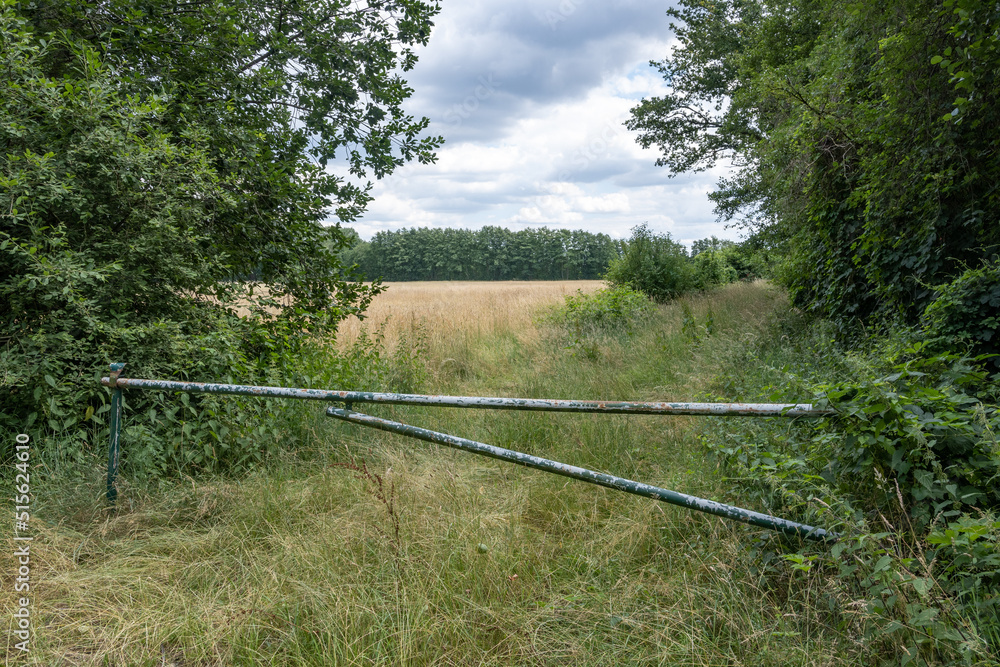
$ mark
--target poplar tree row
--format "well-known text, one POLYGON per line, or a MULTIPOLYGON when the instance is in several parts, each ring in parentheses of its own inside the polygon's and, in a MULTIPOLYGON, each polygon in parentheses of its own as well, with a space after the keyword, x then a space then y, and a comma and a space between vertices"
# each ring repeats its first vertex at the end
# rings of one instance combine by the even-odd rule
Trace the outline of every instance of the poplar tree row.
POLYGON ((479 230, 418 228, 378 232, 370 242, 359 242, 343 253, 344 264, 358 264, 362 273, 369 279, 381 278, 387 281, 452 280, 568 280, 601 278, 612 259, 619 256, 622 242, 611 239, 608 235, 576 230, 532 228, 514 232, 500 227, 485 227, 479 230))

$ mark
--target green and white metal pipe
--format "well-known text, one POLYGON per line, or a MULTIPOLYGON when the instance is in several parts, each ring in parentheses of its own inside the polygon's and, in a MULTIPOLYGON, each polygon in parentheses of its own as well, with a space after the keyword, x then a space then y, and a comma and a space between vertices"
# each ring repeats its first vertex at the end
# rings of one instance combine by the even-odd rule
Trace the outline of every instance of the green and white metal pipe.
MULTIPOLYGON (((165 390, 186 392, 313 400, 332 402, 412 405, 438 407, 590 413, 733 416, 820 417, 834 415, 832 410, 814 409, 811 404, 639 402, 450 396, 276 387, 126 378, 118 378, 116 386, 125 389, 165 390)), ((104 377, 101 384, 111 387, 110 378, 104 377)))
POLYGON ((110 416, 109 423, 110 430, 109 443, 109 453, 106 488, 106 497, 109 503, 115 503, 117 496, 116 479, 120 456, 120 438, 122 414, 122 388, 117 386, 117 380, 124 367, 124 363, 111 363, 110 368, 110 376, 101 380, 108 380, 105 384, 112 389, 110 416))
MULTIPOLYGON (((123 389, 134 389, 251 396, 265 398, 286 398, 346 403, 349 409, 352 403, 364 403, 467 408, 588 413, 738 416, 822 417, 834 414, 832 410, 815 409, 809 404, 624 402, 481 397, 446 396, 293 388, 126 378, 120 377, 124 364, 114 363, 109 376, 101 379, 102 384, 112 389, 107 487, 107 499, 113 504, 118 496, 115 484, 120 455, 123 389)), ((836 535, 826 530, 606 474, 462 438, 338 408, 332 407, 327 410, 328 415, 353 423, 393 432, 530 467, 758 526, 809 539, 830 541, 838 539, 836 535)))

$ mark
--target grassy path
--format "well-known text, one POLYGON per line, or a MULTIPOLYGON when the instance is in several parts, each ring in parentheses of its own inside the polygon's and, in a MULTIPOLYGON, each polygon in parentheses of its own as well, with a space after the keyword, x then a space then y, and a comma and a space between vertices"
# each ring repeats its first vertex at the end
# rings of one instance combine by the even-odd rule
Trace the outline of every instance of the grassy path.
MULTIPOLYGON (((58 507, 50 500, 38 541, 37 641, 27 665, 175 665, 484 664, 837 665, 849 640, 831 629, 804 589, 757 575, 749 550, 756 538, 752 529, 666 505, 404 438, 327 422, 317 410, 309 424, 323 448, 242 478, 172 482, 157 490, 132 490, 129 509, 111 518, 95 510, 90 487, 60 487, 58 507)), ((662 307, 652 323, 625 340, 606 340, 578 355, 543 332, 496 328, 473 335, 427 331, 430 393, 637 400, 691 400, 725 369, 729 352, 760 332, 769 312, 784 305, 779 294, 759 285, 739 285, 691 303, 695 322, 706 323, 710 308, 715 332, 696 343, 682 332, 680 307, 662 307)), ((372 411, 412 423, 715 499, 739 501, 739 490, 724 487, 697 441, 695 419, 432 410, 396 407, 372 411)))

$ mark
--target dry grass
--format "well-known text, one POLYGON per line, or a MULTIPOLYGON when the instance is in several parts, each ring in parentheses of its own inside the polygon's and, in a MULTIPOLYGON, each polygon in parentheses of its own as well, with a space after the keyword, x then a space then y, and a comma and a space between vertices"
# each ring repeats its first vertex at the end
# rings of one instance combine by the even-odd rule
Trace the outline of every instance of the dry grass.
POLYGON ((528 336, 534 335, 533 318, 540 309, 562 302, 564 296, 580 290, 590 294, 603 286, 602 281, 511 281, 489 282, 465 281, 423 282, 386 283, 388 289, 374 300, 364 323, 353 317, 342 324, 338 336, 338 346, 346 347, 357 339, 363 328, 372 333, 381 327, 385 343, 391 350, 403 335, 411 336, 418 331, 434 338, 460 335, 479 336, 514 330, 528 336))

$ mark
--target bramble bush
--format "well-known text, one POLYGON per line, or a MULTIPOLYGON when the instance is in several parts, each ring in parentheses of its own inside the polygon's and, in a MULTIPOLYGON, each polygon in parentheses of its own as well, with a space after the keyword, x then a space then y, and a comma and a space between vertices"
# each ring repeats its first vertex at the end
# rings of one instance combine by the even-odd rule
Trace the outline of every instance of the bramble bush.
POLYGON ((833 408, 837 416, 813 422, 729 422, 708 427, 704 441, 739 486, 743 497, 754 496, 768 511, 839 532, 842 538, 831 548, 765 541, 758 546, 762 564, 777 578, 798 570, 815 570, 821 578, 832 577, 839 583, 818 593, 830 597, 831 609, 854 609, 843 621, 857 624, 859 634, 877 651, 899 656, 902 664, 968 664, 1000 654, 1000 446, 999 377, 984 369, 985 358, 938 351, 918 336, 907 345, 885 344, 865 352, 845 352, 830 340, 830 328, 815 322, 790 334, 777 330, 733 360, 734 372, 723 385, 724 399, 735 400, 767 399, 800 402, 808 392, 817 406, 833 408))
POLYGON ((992 364, 1000 368, 1000 264, 1000 258, 989 262, 983 262, 979 267, 967 269, 950 282, 935 288, 933 301, 926 308, 921 319, 925 336, 936 349, 960 349, 964 347, 972 348, 977 354, 993 354, 992 364))

